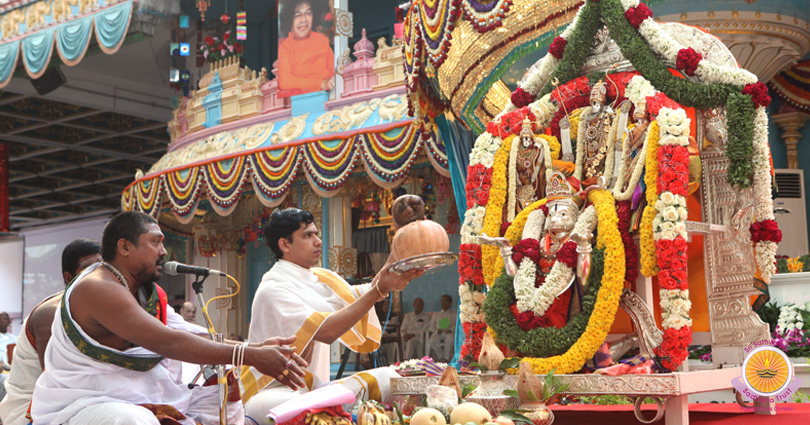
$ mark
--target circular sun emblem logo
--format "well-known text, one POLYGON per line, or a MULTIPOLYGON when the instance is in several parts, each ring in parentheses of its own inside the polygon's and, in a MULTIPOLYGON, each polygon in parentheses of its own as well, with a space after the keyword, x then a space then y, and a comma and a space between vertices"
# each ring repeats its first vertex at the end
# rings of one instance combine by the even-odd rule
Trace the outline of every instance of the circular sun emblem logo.
POLYGON ((768 397, 779 393, 787 387, 791 380, 793 375, 792 365, 786 354, 780 350, 769 346, 764 346, 754 350, 747 355, 742 366, 744 382, 750 389, 758 395, 768 397))

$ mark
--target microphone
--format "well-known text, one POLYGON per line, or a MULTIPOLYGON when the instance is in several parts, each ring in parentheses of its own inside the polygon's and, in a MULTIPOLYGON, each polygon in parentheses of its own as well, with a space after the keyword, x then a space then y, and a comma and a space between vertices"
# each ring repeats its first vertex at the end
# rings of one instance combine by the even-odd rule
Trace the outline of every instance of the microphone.
POLYGON ((227 275, 220 271, 202 267, 192 266, 176 262, 177 261, 171 261, 164 263, 163 268, 168 275, 189 274, 206 277, 210 274, 223 276, 227 275))

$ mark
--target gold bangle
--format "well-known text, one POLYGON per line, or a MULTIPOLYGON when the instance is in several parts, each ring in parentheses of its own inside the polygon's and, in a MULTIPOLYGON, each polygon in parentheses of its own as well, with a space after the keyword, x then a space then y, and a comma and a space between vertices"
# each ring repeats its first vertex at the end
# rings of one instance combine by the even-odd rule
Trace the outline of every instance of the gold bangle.
POLYGON ((374 286, 374 287, 378 293, 378 294, 384 298, 387 298, 387 295, 382 293, 379 289, 378 284, 380 282, 377 282, 374 286))

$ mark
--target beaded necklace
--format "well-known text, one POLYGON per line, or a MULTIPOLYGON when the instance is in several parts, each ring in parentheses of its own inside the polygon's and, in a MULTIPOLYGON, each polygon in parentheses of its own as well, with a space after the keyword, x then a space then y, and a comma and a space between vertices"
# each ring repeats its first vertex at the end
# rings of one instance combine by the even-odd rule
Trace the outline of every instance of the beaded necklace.
POLYGON ((125 288, 126 288, 129 292, 130 288, 126 279, 121 272, 117 270, 114 266, 109 263, 105 261, 102 261, 102 265, 112 272, 125 288))

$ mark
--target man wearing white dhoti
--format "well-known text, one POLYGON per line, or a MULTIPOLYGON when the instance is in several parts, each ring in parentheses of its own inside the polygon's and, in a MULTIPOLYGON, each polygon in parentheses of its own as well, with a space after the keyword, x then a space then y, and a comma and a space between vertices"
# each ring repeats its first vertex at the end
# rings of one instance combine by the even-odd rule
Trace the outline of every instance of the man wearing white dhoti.
POLYGON ((446 294, 441 297, 441 306, 442 310, 431 314, 431 321, 429 329, 431 333, 429 340, 429 345, 435 359, 439 361, 446 362, 450 361, 453 357, 455 338, 455 322, 457 315, 456 311, 450 309, 452 305, 452 297, 446 294))
POLYGON ((420 298, 415 298, 413 303, 414 311, 406 314, 400 330, 405 347, 405 360, 421 356, 422 351, 421 346, 425 343, 424 339, 431 323, 431 314, 423 311, 424 305, 424 301, 420 298))
MULTIPOLYGON (((379 321, 373 309, 374 303, 387 297, 390 291, 403 289, 411 280, 421 275, 421 271, 411 271, 398 276, 383 269, 370 284, 352 286, 332 271, 314 267, 321 262, 322 245, 312 213, 291 208, 273 213, 270 223, 264 228, 264 239, 279 261, 263 277, 253 302, 249 341, 259 341, 278 335, 296 335, 294 349, 310 364, 306 368, 308 389, 314 389, 330 383, 329 344, 339 341, 357 353, 367 353, 378 349, 381 334, 379 321)), ((274 380, 272 375, 261 375, 252 368, 243 368, 241 383, 247 416, 263 424, 269 409, 296 396, 295 392, 282 386, 274 380)), ((340 382, 360 396, 381 400, 387 398, 390 377, 398 375, 389 368, 379 368, 356 374, 340 382)))
MULTIPOLYGON (((307 363, 296 356, 292 349, 271 344, 294 342, 294 338, 279 339, 243 347, 217 343, 173 328, 177 321, 169 321, 165 295, 154 283, 161 275, 164 255, 163 235, 156 221, 146 214, 131 211, 118 214, 105 227, 102 239, 102 262, 87 268, 67 289, 54 319, 51 339, 45 352, 45 370, 36 383, 31 410, 36 425, 133 424, 159 425, 157 416, 174 418, 184 424, 219 424, 217 388, 213 387, 189 389, 180 381, 181 361, 203 364, 229 364, 244 347, 244 363, 270 374, 283 375, 285 384, 296 389, 303 385, 303 371, 298 367, 307 363)), ((238 403, 230 403, 228 414, 232 424, 243 423, 243 412, 238 403)))
MULTIPOLYGON (((21 332, 17 338, 13 356, 13 367, 5 384, 6 394, 0 403, 0 421, 5 425, 27 425, 30 421, 27 414, 36 382, 44 367, 44 354, 51 335, 51 328, 55 311, 59 307, 64 290, 46 299, 33 309, 23 323, 21 332)), ((62 252, 61 260, 63 282, 67 285, 88 266, 101 260, 101 247, 98 241, 86 239, 77 239, 68 244, 62 252)))

